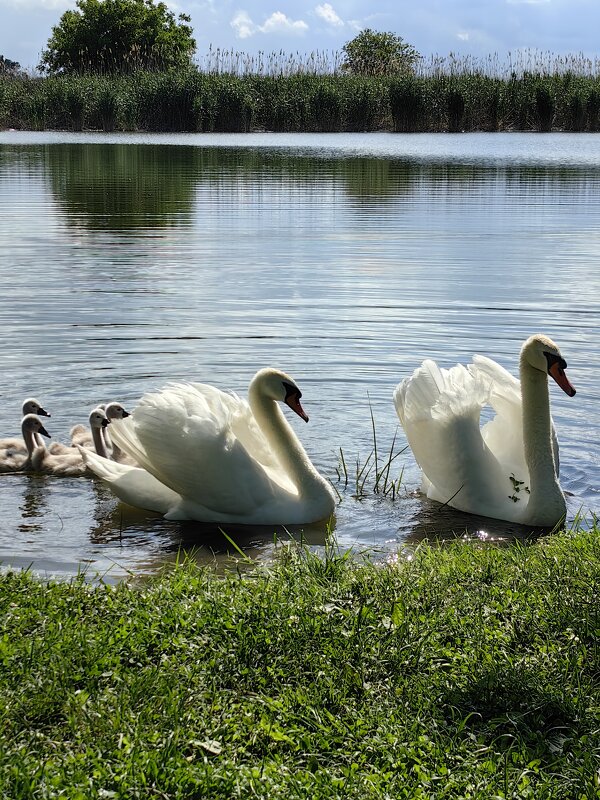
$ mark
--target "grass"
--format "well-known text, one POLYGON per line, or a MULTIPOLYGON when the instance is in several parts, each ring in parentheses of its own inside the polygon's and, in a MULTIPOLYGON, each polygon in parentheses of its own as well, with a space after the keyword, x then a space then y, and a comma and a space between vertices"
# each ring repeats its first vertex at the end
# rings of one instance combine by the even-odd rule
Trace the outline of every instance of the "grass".
POLYGON ((573 798, 598 798, 600 759, 600 566, 599 529, 552 536, 532 546, 497 549, 461 542, 441 550, 422 545, 411 558, 382 565, 358 562, 331 549, 323 559, 297 547, 283 547, 275 565, 242 575, 232 572, 223 578, 187 563, 141 587, 42 582, 23 572, 0 577, 1 641, 0 797, 21 798, 361 798, 573 798))
MULTIPOLYGON (((397 430, 384 459, 382 459, 378 443, 378 436, 372 406, 369 397, 369 406, 373 447, 363 462, 358 454, 353 465, 354 469, 351 476, 349 469, 348 459, 342 448, 339 448, 338 463, 336 470, 337 483, 344 492, 350 485, 352 496, 360 500, 371 494, 375 494, 395 500, 401 489, 404 471, 403 465, 397 477, 392 472, 392 467, 396 467, 395 460, 408 449, 408 445, 396 451, 397 430)), ((340 498, 341 494, 334 482, 333 487, 340 498)))

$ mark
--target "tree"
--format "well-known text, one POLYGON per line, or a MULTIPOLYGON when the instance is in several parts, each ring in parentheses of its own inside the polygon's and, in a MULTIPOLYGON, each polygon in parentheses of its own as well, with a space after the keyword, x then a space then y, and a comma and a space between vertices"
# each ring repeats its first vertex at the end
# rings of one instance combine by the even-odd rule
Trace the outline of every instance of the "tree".
POLYGON ((39 69, 47 73, 128 72, 138 69, 158 68, 163 69, 189 64, 196 47, 189 16, 180 13, 178 20, 162 1, 154 4, 153 0, 76 0, 77 10, 66 11, 52 31, 52 35, 42 56, 39 69))
POLYGON ((21 72, 20 64, 7 58, 0 54, 0 75, 16 75, 21 72))
POLYGON ((408 74, 413 72, 415 64, 421 57, 415 48, 403 41, 402 37, 390 32, 378 32, 368 28, 362 31, 353 39, 345 44, 342 49, 346 59, 342 65, 343 69, 353 74, 357 74, 373 76, 408 74))

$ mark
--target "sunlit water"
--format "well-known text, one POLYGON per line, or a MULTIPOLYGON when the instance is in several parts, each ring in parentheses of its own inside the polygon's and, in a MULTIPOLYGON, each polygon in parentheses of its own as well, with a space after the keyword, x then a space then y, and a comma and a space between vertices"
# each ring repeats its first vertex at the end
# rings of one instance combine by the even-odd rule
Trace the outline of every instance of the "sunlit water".
MULTIPOLYGON (((290 419, 316 466, 334 482, 341 495, 333 532, 339 546, 385 558, 425 537, 464 535, 505 541, 528 533, 508 524, 472 518, 418 497, 419 474, 409 450, 396 457, 389 478, 402 479, 398 496, 374 494, 372 473, 357 494, 356 472, 373 450, 372 411, 380 461, 386 459, 397 431, 396 452, 406 445, 390 398, 395 385, 428 356, 447 366, 487 353, 516 374, 519 345, 532 332, 543 331, 559 342, 578 393, 572 400, 551 385, 553 412, 561 443, 561 482, 568 493, 569 519, 598 510, 599 483, 600 135, 532 134, 416 135, 243 135, 122 136, 0 132, 0 233, 1 327, 0 437, 18 433, 21 400, 36 395, 53 414, 46 426, 54 437, 65 441, 71 424, 83 421, 96 403, 117 398, 132 410, 141 394, 174 379, 200 380, 243 393, 256 369, 266 365, 279 366, 297 379, 311 423, 290 419), (348 485, 338 479, 340 447, 347 463, 348 485)), ((220 532, 194 523, 179 524, 124 507, 96 480, 0 474, 0 562, 59 575, 82 571, 110 579, 153 572, 191 550, 198 559, 221 563, 233 549, 220 532)), ((269 559, 274 548, 274 530, 227 530, 229 537, 253 559, 269 559)), ((290 533, 322 548, 327 531, 323 524, 290 533)))

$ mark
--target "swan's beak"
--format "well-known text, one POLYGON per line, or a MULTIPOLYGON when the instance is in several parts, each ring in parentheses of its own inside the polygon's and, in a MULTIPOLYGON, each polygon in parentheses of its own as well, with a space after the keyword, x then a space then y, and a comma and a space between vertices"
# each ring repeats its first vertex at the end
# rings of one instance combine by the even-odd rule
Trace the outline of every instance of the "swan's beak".
POLYGON ((130 413, 124 410, 123 411, 123 418, 125 418, 131 415, 130 413))
POLYGON ((309 422, 309 417, 304 411, 301 405, 300 400, 297 394, 290 394, 285 399, 285 403, 297 414, 306 422, 309 422))
POLYGON ((568 379, 564 370, 557 361, 549 367, 548 371, 551 376, 566 394, 571 397, 575 395, 576 391, 568 379))
POLYGON ((39 408, 37 412, 38 416, 41 416, 50 417, 51 415, 46 411, 42 408, 39 408))
POLYGON ((110 423, 110 420, 107 418, 104 419, 103 418, 101 424, 103 428, 107 427, 110 423))
POLYGON ((51 436, 47 431, 44 426, 40 426, 39 430, 38 431, 39 433, 48 438, 51 438, 51 436))

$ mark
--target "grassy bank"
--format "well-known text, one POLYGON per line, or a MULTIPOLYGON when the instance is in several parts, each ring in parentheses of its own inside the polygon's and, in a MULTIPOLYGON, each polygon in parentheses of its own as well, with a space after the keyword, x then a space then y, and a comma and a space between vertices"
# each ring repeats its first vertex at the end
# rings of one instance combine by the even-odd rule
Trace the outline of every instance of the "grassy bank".
POLYGON ((464 543, 441 550, 421 548, 413 559, 383 566, 358 564, 333 554, 321 560, 300 550, 287 550, 273 569, 222 578, 185 566, 141 589, 39 582, 24 574, 7 574, 0 579, 3 632, 0 640, 2 716, 0 756, 0 796, 14 798, 361 798, 595 798, 599 796, 600 740, 600 565, 599 530, 558 535, 527 548, 494 549, 464 543))
POLYGON ((436 71, 431 74, 401 78, 365 77, 337 74, 315 74, 245 75, 204 73, 194 69, 187 72, 157 73, 142 72, 117 77, 89 76, 32 78, 0 76, 0 128, 125 131, 242 132, 258 129, 274 131, 448 131, 549 130, 600 131, 600 76, 568 71, 549 73, 534 72, 496 76, 479 71, 436 71))

